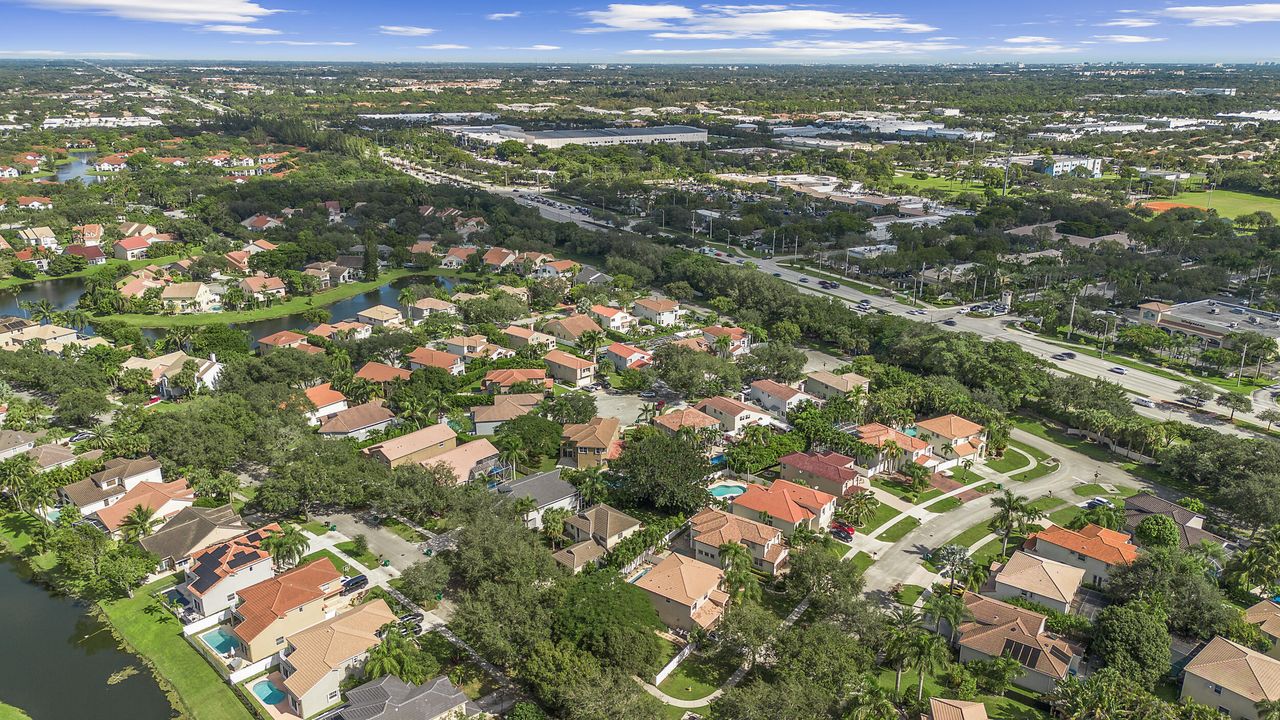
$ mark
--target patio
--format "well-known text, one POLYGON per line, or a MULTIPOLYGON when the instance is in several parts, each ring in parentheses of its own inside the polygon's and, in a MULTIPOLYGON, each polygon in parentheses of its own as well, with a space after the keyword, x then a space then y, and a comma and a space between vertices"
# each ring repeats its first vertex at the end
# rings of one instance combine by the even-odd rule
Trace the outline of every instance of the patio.
POLYGON ((266 716, 272 720, 299 720, 299 716, 290 708, 288 695, 283 690, 284 684, 282 674, 278 671, 273 671, 265 676, 257 676, 246 681, 241 686, 245 693, 252 698, 262 710, 266 716), (280 697, 278 701, 272 704, 268 701, 280 697))

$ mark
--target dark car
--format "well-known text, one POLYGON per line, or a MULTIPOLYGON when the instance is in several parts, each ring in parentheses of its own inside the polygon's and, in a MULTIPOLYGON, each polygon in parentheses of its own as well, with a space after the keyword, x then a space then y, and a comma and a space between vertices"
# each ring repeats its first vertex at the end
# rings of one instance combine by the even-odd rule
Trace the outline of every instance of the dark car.
POLYGON ((639 397, 643 399, 651 399, 656 397, 656 393, 652 391, 643 391, 639 393, 639 397))
POLYGON ((1077 357, 1076 353, 1072 352, 1065 352, 1061 354, 1068 359, 1074 359, 1077 357))
POLYGON ((853 536, 847 531, 840 528, 833 527, 830 531, 831 536, 843 542, 847 542, 851 541, 853 536))
POLYGON ((843 522, 837 521, 832 524, 831 527, 836 530, 841 530, 850 534, 851 535, 856 535, 856 528, 853 526, 843 522))
POLYGON ((363 575, 357 575, 343 581, 340 594, 344 596, 352 594, 368 587, 369 583, 367 576, 363 575))
POLYGON ((772 273, 773 277, 780 277, 783 275, 779 272, 776 272, 772 273))
POLYGON ((943 321, 943 324, 947 326, 956 326, 958 323, 953 319, 947 319, 943 321))
POLYGON ((421 612, 411 612, 403 615, 399 618, 400 622, 410 624, 419 624, 423 622, 425 618, 424 614, 421 612))

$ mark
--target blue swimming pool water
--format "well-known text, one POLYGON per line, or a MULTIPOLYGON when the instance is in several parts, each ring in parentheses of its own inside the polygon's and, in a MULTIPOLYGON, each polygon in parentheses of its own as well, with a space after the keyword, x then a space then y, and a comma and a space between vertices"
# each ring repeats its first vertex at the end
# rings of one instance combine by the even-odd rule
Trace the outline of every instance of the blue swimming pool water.
POLYGON ((285 693, 275 686, 273 682, 267 678, 256 683, 252 687, 252 691, 265 705, 277 705, 285 699, 285 693))
POLYGON ((220 654, 225 654, 234 650, 239 647, 239 642, 234 635, 231 634, 230 630, 224 627, 219 627, 201 636, 203 641, 220 654))
POLYGON ((717 485, 710 488, 710 492, 714 497, 721 498, 735 497, 744 493, 747 487, 741 485, 725 484, 723 485, 717 485))

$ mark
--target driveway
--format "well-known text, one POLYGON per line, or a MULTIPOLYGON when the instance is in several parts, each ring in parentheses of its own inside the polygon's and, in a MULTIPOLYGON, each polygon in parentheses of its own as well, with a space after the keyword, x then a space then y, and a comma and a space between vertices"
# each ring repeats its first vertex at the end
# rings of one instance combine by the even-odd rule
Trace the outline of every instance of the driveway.
POLYGON ((632 425, 636 423, 643 405, 655 401, 642 399, 635 394, 610 395, 603 391, 596 391, 592 393, 596 401, 598 409, 598 414, 602 417, 618 417, 624 425, 632 425))
POLYGON ((336 525, 338 532, 350 538, 362 534, 367 538, 370 550, 373 554, 390 561, 393 568, 402 572, 415 562, 424 557, 416 544, 407 541, 389 530, 378 525, 367 522, 364 515, 358 517, 350 514, 336 514, 322 520, 336 525))

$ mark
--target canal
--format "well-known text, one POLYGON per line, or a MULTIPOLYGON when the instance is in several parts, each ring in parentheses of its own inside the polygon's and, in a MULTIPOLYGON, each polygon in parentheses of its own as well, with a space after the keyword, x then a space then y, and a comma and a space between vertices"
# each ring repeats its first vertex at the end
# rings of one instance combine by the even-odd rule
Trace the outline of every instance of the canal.
POLYGON ((137 657, 120 650, 108 627, 87 613, 82 603, 54 594, 29 580, 24 566, 12 556, 0 556, 0 617, 4 618, 3 642, 0 657, 0 700, 26 712, 34 720, 66 720, 70 718, 93 718, 97 720, 162 720, 176 716, 164 695, 148 670, 137 657), (112 676, 127 676, 110 685, 112 676))

